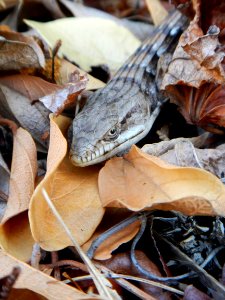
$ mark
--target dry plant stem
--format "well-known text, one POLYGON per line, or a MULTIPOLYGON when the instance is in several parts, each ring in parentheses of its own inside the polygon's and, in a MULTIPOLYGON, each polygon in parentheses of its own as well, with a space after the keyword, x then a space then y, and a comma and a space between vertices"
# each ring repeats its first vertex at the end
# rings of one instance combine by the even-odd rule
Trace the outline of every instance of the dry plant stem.
POLYGON ((48 264, 41 264, 41 269, 49 269, 57 267, 66 266, 66 265, 72 267, 82 270, 84 272, 88 272, 88 269, 85 264, 75 261, 71 260, 70 260, 61 260, 54 263, 48 264))
POLYGON ((71 232, 56 209, 53 203, 49 197, 45 189, 43 189, 42 192, 45 199, 47 203, 57 219, 64 229, 71 241, 81 257, 85 264, 86 264, 89 271, 92 276, 93 280, 100 295, 101 296, 109 300, 113 300, 113 297, 112 297, 106 284, 111 287, 111 284, 106 279, 95 267, 91 261, 83 251, 73 236, 71 232))
MULTIPOLYGON (((61 276, 59 267, 58 266, 54 268, 54 278, 60 281, 61 280, 61 276)), ((52 251, 51 253, 52 263, 54 263, 58 261, 58 253, 56 251, 52 251)))
POLYGON ((37 269, 38 271, 40 267, 40 265, 39 265, 41 258, 41 251, 40 247, 38 243, 35 243, 33 246, 31 258, 31 266, 37 269))
POLYGON ((65 272, 64 271, 62 275, 66 278, 69 279, 72 284, 79 290, 84 293, 84 292, 76 281, 75 281, 69 276, 70 275, 65 272))
POLYGON ((151 212, 150 212, 144 211, 146 212, 140 212, 120 222, 114 226, 107 230, 103 233, 97 238, 93 241, 90 247, 87 252, 87 256, 91 259, 92 259, 98 247, 108 238, 112 235, 116 233, 133 223, 140 219, 144 216, 147 216, 151 214, 151 212))

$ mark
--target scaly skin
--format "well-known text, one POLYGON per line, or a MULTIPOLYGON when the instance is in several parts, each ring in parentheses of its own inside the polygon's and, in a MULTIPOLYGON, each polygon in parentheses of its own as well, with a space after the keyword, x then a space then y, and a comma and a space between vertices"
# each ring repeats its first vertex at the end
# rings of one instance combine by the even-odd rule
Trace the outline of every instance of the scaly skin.
POLYGON ((73 164, 82 167, 98 163, 119 154, 124 152, 144 137, 150 130, 155 119, 159 112, 159 108, 161 104, 167 98, 158 90, 158 74, 157 65, 159 58, 165 53, 172 52, 176 45, 179 37, 186 26, 187 20, 178 11, 174 11, 160 26, 155 29, 150 38, 145 41, 119 70, 114 77, 103 89, 99 90, 91 95, 83 109, 75 118, 72 125, 72 132, 73 136, 70 151, 70 157, 73 164))

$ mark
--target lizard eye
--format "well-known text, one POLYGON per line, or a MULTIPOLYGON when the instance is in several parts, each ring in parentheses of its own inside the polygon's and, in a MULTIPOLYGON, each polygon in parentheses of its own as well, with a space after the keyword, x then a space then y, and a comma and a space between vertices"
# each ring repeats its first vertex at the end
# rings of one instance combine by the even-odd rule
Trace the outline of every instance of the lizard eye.
POLYGON ((118 137, 119 133, 119 128, 117 126, 113 126, 107 133, 105 137, 105 140, 109 140, 116 139, 118 137))

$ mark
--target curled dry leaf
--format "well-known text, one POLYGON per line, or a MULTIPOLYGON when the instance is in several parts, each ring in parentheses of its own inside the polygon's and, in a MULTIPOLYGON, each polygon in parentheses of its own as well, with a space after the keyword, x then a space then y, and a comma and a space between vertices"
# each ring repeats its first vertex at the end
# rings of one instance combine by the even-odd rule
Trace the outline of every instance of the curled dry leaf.
POLYGON ((81 75, 82 76, 87 76, 88 80, 86 88, 86 90, 96 90, 105 86, 105 83, 94 77, 85 72, 74 65, 68 61, 64 59, 62 59, 59 71, 59 80, 57 83, 61 85, 63 85, 67 84, 70 80, 71 73, 73 73, 76 71, 78 71, 81 75))
POLYGON ((23 260, 29 260, 32 250, 33 241, 30 230, 28 220, 27 211, 32 193, 33 195, 37 166, 36 147, 32 138, 28 132, 21 128, 19 128, 14 135, 13 152, 10 180, 9 195, 6 210, 3 218, 1 222, 0 233, 0 243, 2 248, 6 251, 23 260))
POLYGON ((19 70, 22 68, 42 68, 45 64, 45 60, 43 52, 39 46, 32 37, 28 37, 16 32, 12 32, 0 31, 0 70, 19 70))
POLYGON ((68 106, 75 103, 76 100, 78 95, 85 89, 88 81, 88 77, 86 75, 82 76, 79 75, 79 72, 75 72, 71 74, 72 78, 71 78, 69 83, 68 83, 63 87, 52 94, 46 95, 38 99, 45 105, 46 109, 47 108, 52 112, 57 113, 57 115, 60 113, 68 106))
POLYGON ((216 133, 221 132, 216 127, 221 126, 225 127, 224 112, 224 93, 225 73, 223 67, 223 60, 225 55, 218 38, 220 31, 219 27, 213 25, 208 28, 207 34, 204 35, 202 28, 199 25, 201 18, 200 1, 193 1, 193 5, 196 13, 194 18, 187 29, 182 35, 178 45, 173 55, 172 61, 169 65, 168 70, 163 79, 162 88, 166 90, 170 97, 171 101, 177 104, 186 120, 191 124, 195 124, 208 130, 216 133))
POLYGON ((214 149, 200 149, 201 145, 195 145, 193 139, 183 138, 178 138, 167 141, 163 141, 159 143, 153 144, 147 144, 142 147, 142 150, 146 153, 159 157, 163 160, 170 164, 171 164, 183 167, 193 167, 202 168, 214 174, 219 178, 224 171, 225 159, 225 144, 222 144, 214 149))
POLYGON ((113 21, 100 18, 66 18, 50 22, 44 23, 26 20, 26 24, 37 30, 42 37, 46 40, 51 47, 55 45, 58 39, 62 40, 62 45, 59 51, 59 54, 64 55, 72 61, 77 63, 80 67, 86 71, 90 71, 91 66, 95 66, 105 64, 109 66, 111 70, 117 70, 122 64, 137 48, 140 44, 139 40, 133 36, 133 34, 123 27, 118 25, 113 21))
POLYGON ((147 208, 169 210, 176 210, 188 215, 225 215, 225 187, 215 176, 208 172, 200 169, 192 168, 181 168, 167 164, 158 158, 145 154, 134 145, 129 153, 122 158, 114 158, 107 162, 105 166, 101 169, 99 176, 99 190, 101 199, 103 206, 117 206, 115 207, 125 206, 131 210, 136 211, 147 208))
POLYGON ((67 155, 67 142, 63 135, 72 120, 60 116, 56 118, 51 117, 50 145, 47 162, 47 173, 45 177, 37 187, 32 197, 30 205, 29 218, 33 237, 40 245, 44 249, 49 251, 62 249, 72 243, 51 211, 42 195, 42 189, 45 188, 48 194, 65 222, 77 240, 79 244, 85 243, 91 236, 100 222, 104 213, 104 210, 101 205, 98 191, 97 180, 99 168, 97 167, 83 168, 75 167, 71 164, 67 155))
POLYGON ((33 105, 30 104, 30 99, 18 92, 13 89, 6 86, 7 85, 0 84, 0 114, 15 121, 28 131, 29 131, 32 136, 38 143, 40 145, 46 149, 47 145, 47 141, 42 137, 49 132, 49 110, 46 109, 42 103, 38 102, 33 105))
POLYGON ((100 297, 94 295, 90 296, 86 295, 87 294, 82 293, 74 287, 71 287, 49 276, 38 270, 33 268, 27 264, 22 262, 7 254, 0 250, 0 258, 1 272, 1 276, 7 276, 11 271, 13 267, 19 267, 21 271, 19 276, 15 284, 15 288, 20 289, 26 289, 31 290, 45 297, 50 300, 58 300, 62 299, 62 294, 64 299, 72 299, 70 300, 87 299, 89 300, 94 299, 100 299, 100 297))

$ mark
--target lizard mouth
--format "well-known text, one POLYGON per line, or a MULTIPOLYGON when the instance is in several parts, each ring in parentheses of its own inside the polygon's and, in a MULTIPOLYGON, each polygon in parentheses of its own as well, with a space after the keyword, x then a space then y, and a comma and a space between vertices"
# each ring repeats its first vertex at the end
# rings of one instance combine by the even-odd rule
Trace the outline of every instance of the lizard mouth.
POLYGON ((131 131, 129 134, 124 134, 119 137, 116 141, 104 143, 100 143, 96 146, 97 150, 98 151, 90 151, 84 154, 86 154, 87 155, 79 156, 70 151, 70 159, 74 165, 78 166, 83 167, 99 163, 112 157, 119 153, 124 152, 130 148, 132 144, 134 144, 142 138, 148 133, 149 129, 150 128, 147 128, 142 125, 143 126, 137 126, 136 130, 131 131))

